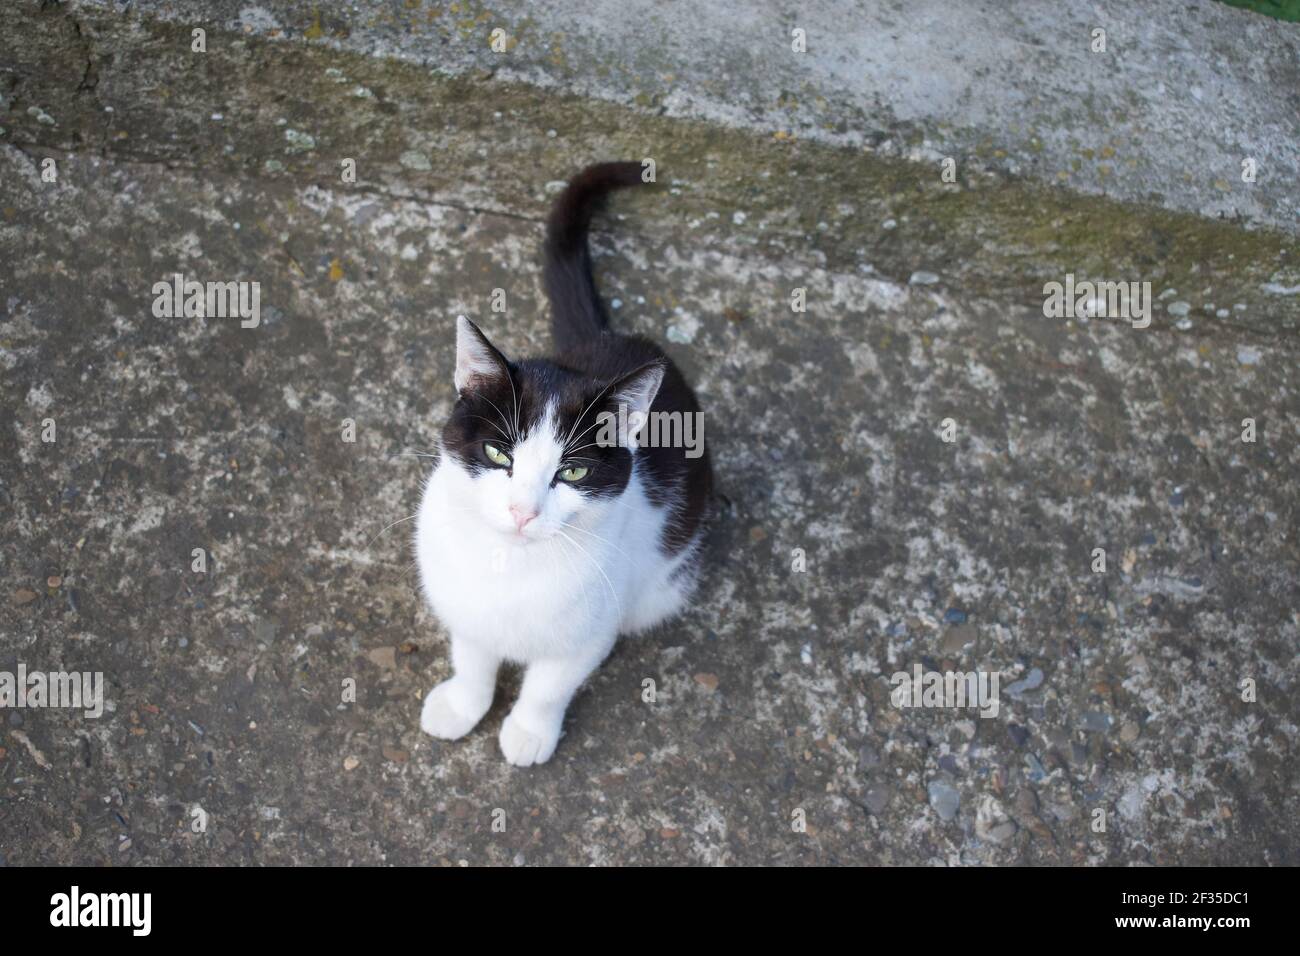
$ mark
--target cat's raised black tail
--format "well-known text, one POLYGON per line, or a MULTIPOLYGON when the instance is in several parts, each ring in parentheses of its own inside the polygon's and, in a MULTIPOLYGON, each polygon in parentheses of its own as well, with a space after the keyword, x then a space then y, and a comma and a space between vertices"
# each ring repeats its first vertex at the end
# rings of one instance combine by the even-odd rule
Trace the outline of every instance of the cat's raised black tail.
POLYGON ((614 162, 589 166, 572 179, 556 201, 547 222, 544 250, 544 285, 552 308, 552 332, 557 351, 562 353, 592 339, 608 326, 608 317, 597 293, 592 275, 587 235, 593 214, 604 197, 612 190, 642 184, 642 164, 638 162, 614 162))

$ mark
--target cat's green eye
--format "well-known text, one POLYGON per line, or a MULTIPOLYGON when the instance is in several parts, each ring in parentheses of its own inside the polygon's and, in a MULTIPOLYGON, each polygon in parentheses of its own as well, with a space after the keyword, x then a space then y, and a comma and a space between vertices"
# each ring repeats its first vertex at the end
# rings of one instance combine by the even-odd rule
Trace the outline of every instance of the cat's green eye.
POLYGON ((509 467, 511 464, 511 458, 494 445, 490 443, 484 443, 484 451, 489 460, 495 464, 502 467, 509 467))
POLYGON ((570 466, 565 468, 560 471, 558 477, 565 482, 575 482, 579 481, 587 475, 590 469, 584 467, 570 466))

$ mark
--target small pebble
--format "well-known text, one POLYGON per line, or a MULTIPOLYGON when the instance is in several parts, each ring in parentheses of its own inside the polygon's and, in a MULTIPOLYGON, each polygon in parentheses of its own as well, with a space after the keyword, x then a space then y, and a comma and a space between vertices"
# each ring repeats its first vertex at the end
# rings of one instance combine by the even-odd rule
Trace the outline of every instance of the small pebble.
POLYGON ((1011 839, 1016 833, 1018 829, 1017 824, 1013 821, 1007 820, 993 826, 987 833, 987 837, 991 842, 998 843, 1003 843, 1011 839))
POLYGON ((945 822, 950 821, 956 816, 960 801, 960 796, 957 790, 950 785, 942 781, 937 780, 931 782, 927 788, 931 806, 945 822))
POLYGON ((966 623, 960 623, 948 629, 940 648, 942 654, 949 656, 955 656, 961 654, 967 646, 975 644, 978 639, 978 632, 974 625, 966 623))
POLYGON ((1082 728, 1086 731, 1103 733, 1109 730, 1111 719, 1107 714, 1096 711, 1089 711, 1081 715, 1082 728))
POLYGON ((1029 770, 1028 776, 1031 781, 1036 782, 1043 780, 1046 776, 1046 772, 1041 762, 1034 754, 1027 754, 1025 758, 1025 762, 1029 770))
POLYGON ((430 160, 424 155, 417 151, 411 150, 401 154, 399 158, 399 164, 406 168, 419 171, 426 171, 431 170, 432 166, 430 160))
POLYGON ((882 787, 874 787, 867 791, 865 796, 865 800, 867 807, 873 815, 878 816, 882 813, 889 803, 890 795, 888 791, 882 787))
POLYGON ((396 662, 396 646, 387 646, 369 650, 366 654, 367 659, 377 666, 384 670, 395 670, 397 665, 396 662))
POLYGON ((692 316, 670 324, 667 328, 665 334, 669 341, 679 344, 689 344, 693 342, 699 329, 699 321, 692 316))
POLYGON ((1044 673, 1038 668, 1032 668, 1024 678, 1009 685, 1006 690, 1012 697, 1018 698, 1025 692, 1038 688, 1044 682, 1044 673))
POLYGON ((710 691, 716 690, 719 685, 719 680, 716 674, 708 673, 698 673, 693 676, 696 683, 710 691))

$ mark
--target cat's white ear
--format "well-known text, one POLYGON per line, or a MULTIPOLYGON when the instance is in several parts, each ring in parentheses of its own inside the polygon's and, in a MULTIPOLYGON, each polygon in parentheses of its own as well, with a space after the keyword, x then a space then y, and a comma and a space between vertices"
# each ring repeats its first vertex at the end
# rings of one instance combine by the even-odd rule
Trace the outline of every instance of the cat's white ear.
POLYGON ((622 406, 627 424, 625 435, 620 435, 623 444, 629 448, 636 448, 643 429, 648 420, 650 408, 661 386, 665 370, 664 365, 656 360, 626 375, 611 388, 611 397, 616 406, 622 406))
POLYGON ((459 315, 457 319, 456 358, 454 381, 458 393, 480 386, 487 380, 508 375, 506 358, 491 344, 478 327, 463 315, 459 315))

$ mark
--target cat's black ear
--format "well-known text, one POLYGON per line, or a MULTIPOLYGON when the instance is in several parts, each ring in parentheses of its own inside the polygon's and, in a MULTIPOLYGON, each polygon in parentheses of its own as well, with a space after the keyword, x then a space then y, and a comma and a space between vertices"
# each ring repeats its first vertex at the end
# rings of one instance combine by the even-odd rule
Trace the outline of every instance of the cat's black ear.
POLYGON ((656 361, 643 366, 624 376, 609 388, 610 399, 616 408, 624 406, 628 431, 621 443, 634 449, 641 432, 648 420, 649 411, 662 383, 665 370, 663 363, 656 361))
POLYGON ((479 388, 493 379, 507 378, 509 374, 507 360, 488 340, 478 327, 461 314, 457 319, 456 358, 454 381, 458 393, 479 388))

